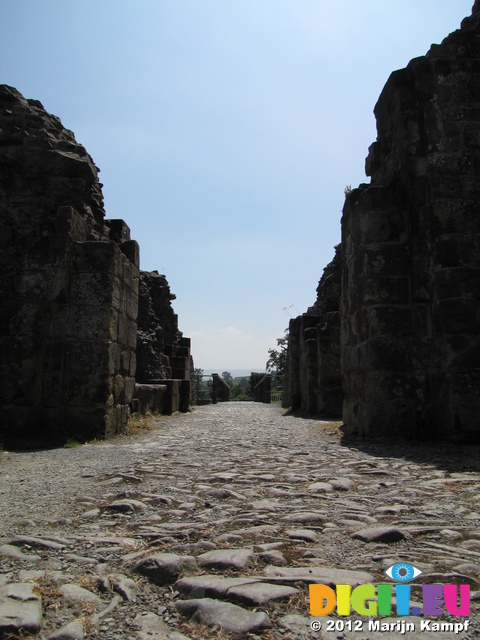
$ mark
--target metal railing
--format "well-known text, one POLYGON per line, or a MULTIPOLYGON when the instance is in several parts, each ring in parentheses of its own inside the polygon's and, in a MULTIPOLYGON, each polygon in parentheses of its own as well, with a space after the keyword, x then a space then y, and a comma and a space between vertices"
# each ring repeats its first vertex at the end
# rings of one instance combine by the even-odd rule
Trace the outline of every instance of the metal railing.
POLYGON ((283 376, 278 376, 274 374, 266 374, 257 384, 254 389, 254 398, 255 402, 270 403, 282 403, 283 381, 283 376))
POLYGON ((224 402, 230 400, 230 387, 219 374, 213 373, 215 374, 209 374, 195 375, 194 394, 194 404, 199 406, 209 404, 216 404, 219 402, 224 402), (203 381, 204 378, 212 378, 205 384, 203 381))

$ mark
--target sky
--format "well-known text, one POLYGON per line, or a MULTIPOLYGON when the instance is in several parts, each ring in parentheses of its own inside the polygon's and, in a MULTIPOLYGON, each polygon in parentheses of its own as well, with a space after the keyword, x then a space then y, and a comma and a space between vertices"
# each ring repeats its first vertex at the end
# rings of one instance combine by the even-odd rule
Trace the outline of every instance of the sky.
POLYGON ((340 239, 340 224, 345 186, 369 182, 364 173, 365 158, 377 135, 373 108, 391 72, 404 66, 459 27, 462 19, 471 13, 472 0, 67 0, 0 0, 0 82, 16 87, 25 97, 40 100, 48 112, 58 115, 100 167, 107 218, 124 218, 140 248, 141 269, 163 272, 177 298, 173 303, 182 333, 191 338, 195 367, 222 371, 236 369, 264 370, 269 350, 283 334, 290 318, 305 312, 315 301, 317 284, 340 239))

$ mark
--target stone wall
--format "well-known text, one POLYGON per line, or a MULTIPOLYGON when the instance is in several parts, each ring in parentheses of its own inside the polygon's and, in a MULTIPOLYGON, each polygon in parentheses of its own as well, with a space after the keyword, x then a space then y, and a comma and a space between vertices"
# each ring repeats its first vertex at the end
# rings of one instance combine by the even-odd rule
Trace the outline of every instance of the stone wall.
POLYGON ((375 108, 378 136, 367 157, 366 170, 372 185, 362 185, 347 197, 342 220, 343 273, 342 288, 342 362, 345 394, 344 419, 348 432, 369 435, 405 435, 417 438, 439 437, 451 440, 469 440, 480 435, 479 423, 480 397, 478 386, 480 379, 480 216, 480 13, 476 12, 439 45, 434 45, 426 56, 412 60, 406 68, 391 74, 375 108))
POLYGON ((104 221, 103 199, 95 165, 89 155, 57 118, 47 113, 38 101, 26 100, 14 89, 3 85, 0 89, 0 128, 2 132, 0 148, 0 287, 2 303, 0 310, 1 373, 0 398, 2 409, 0 440, 5 443, 15 440, 36 443, 68 437, 86 438, 111 435, 125 429, 134 384, 139 248, 130 239, 128 227, 121 221, 104 221))
POLYGON ((193 362, 190 352, 190 339, 184 337, 178 326, 178 318, 171 305, 176 296, 172 294, 165 276, 155 271, 150 272, 140 271, 137 349, 137 365, 135 398, 139 401, 136 405, 142 413, 148 410, 169 413, 180 410, 185 412, 191 402, 191 379, 194 371, 193 362))
MULTIPOLYGON (((375 107, 378 137, 370 149, 365 168, 372 184, 363 184, 347 195, 342 218, 340 322, 341 369, 344 395, 343 417, 347 434, 367 436, 410 437, 420 439, 439 438, 458 441, 479 440, 480 378, 480 126, 480 9, 478 1, 460 28, 430 50, 426 56, 412 60, 406 68, 392 73, 375 107)), ((321 397, 322 390, 312 389, 308 363, 315 360, 314 355, 294 357, 296 352, 308 351, 314 339, 310 313, 292 322, 291 350, 294 363, 300 362, 301 371, 292 373, 296 383, 290 385, 294 405, 294 393, 300 388, 299 407, 313 412, 315 403, 309 396, 321 397)), ((317 359, 323 355, 322 345, 317 345, 317 359)))
POLYGON ((308 309, 306 313, 290 321, 286 371, 282 401, 283 405, 307 414, 316 414, 326 417, 340 417, 342 410, 342 382, 340 370, 340 325, 339 306, 341 275, 341 254, 338 246, 334 258, 325 269, 317 289, 317 299, 314 305, 308 309))
MULTIPOLYGON (((97 168, 86 151, 68 130, 36 100, 26 100, 16 89, 3 85, 0 89, 0 318, 0 402, 2 417, 0 424, 0 442, 7 445, 33 446, 72 438, 82 441, 96 437, 108 437, 125 430, 135 385, 139 272, 139 252, 137 243, 131 240, 128 226, 121 220, 106 220, 97 168)), ((155 348, 163 352, 150 354, 151 364, 141 351, 142 376, 157 375, 164 364, 170 375, 189 378, 189 341, 178 332, 176 317, 170 309, 170 320, 157 329, 155 348), (176 352, 167 353, 173 343, 176 352)), ((171 398, 179 396, 186 382, 179 382, 169 388, 171 398)), ((147 275, 141 279, 143 287, 163 277, 147 275)), ((157 297, 158 289, 152 283, 151 298, 157 297)), ((146 331, 156 333, 153 325, 146 322, 146 331)), ((172 297, 168 291, 167 306, 172 297)))

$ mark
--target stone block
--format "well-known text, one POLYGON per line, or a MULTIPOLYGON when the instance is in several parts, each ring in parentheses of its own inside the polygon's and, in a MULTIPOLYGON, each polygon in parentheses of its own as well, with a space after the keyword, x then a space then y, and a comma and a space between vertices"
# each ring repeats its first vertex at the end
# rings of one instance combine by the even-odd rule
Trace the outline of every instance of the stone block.
MULTIPOLYGON (((87 222, 83 216, 71 206, 61 206, 57 209, 56 216, 56 229, 59 234, 66 234, 75 242, 83 242, 87 240, 88 229, 87 222)), ((83 183, 78 186, 84 187, 84 181, 80 181, 83 183)), ((75 182, 73 186, 75 188, 75 182)))
POLYGON ((123 267, 122 282, 126 284, 124 285, 136 293, 136 289, 137 285, 136 282, 139 276, 138 266, 129 261, 124 255, 122 261, 123 267))
POLYGON ((15 297, 19 300, 35 302, 45 302, 46 298, 46 293, 48 285, 48 275, 45 270, 28 271, 13 278, 14 293, 15 297))
POLYGON ((116 245, 112 242, 89 241, 81 243, 74 243, 71 248, 71 258, 74 270, 78 272, 89 273, 98 273, 104 272, 122 277, 124 273, 120 269, 122 254, 116 245))
POLYGON ((125 404, 125 379, 123 375, 117 374, 113 380, 113 396, 115 404, 125 404))
POLYGON ((180 411, 181 403, 180 387, 181 381, 173 379, 171 380, 166 380, 165 382, 167 386, 168 394, 165 405, 165 414, 171 414, 175 412, 180 411))
POLYGON ((121 245, 127 241, 130 241, 130 229, 126 223, 121 219, 106 219, 105 224, 108 230, 109 238, 114 242, 119 245, 121 245))
POLYGON ((410 277, 382 276, 383 277, 371 278, 366 279, 364 283, 364 304, 387 304, 389 305, 396 304, 407 305, 410 301, 410 277))
POLYGON ((436 228, 437 234, 447 234, 462 231, 467 234, 478 232, 477 201, 463 197, 457 199, 451 198, 437 199, 432 203, 432 212, 436 228))
POLYGON ((435 273, 435 287, 437 299, 441 300, 473 295, 480 298, 480 270, 465 266, 446 268, 440 270, 435 273))
POLYGON ((148 412, 171 413, 171 407, 168 407, 168 391, 167 384, 149 385, 151 384, 135 384, 133 396, 134 402, 137 411, 141 414, 145 414, 148 412))
POLYGON ((65 334, 67 338, 82 338, 88 340, 109 340, 116 341, 119 321, 117 311, 108 306, 78 305, 71 305, 66 310, 66 329, 65 334))
POLYGON ((113 401, 113 392, 112 377, 107 375, 64 375, 62 400, 67 406, 74 407, 105 406, 111 405, 113 401))
POLYGON ((348 359, 343 360, 346 368, 350 363, 349 369, 362 371, 375 370, 406 371, 412 370, 411 340, 393 337, 374 337, 354 346, 345 351, 345 356, 349 353, 348 359))
POLYGON ((132 290, 126 290, 124 298, 124 312, 127 317, 131 320, 136 323, 138 314, 138 296, 136 296, 132 290))
MULTIPOLYGON (((131 263, 138 269, 140 265, 140 251, 138 243, 134 240, 130 240, 122 243, 120 248, 122 252, 131 263)), ((135 285, 134 281, 131 279, 126 281, 133 289, 135 285)), ((133 276, 138 279, 138 274, 137 276, 133 276)))
POLYGON ((114 375, 118 368, 116 365, 116 345, 110 341, 106 340, 94 341, 80 340, 70 340, 65 343, 65 372, 72 374, 89 374, 93 373, 101 375, 114 375))
POLYGON ((365 248, 364 252, 357 258, 356 265, 359 273, 363 272, 363 277, 376 277, 406 275, 409 273, 411 265, 411 257, 408 245, 398 245, 380 244, 373 247, 370 245, 365 248))
POLYGON ((61 151, 57 149, 53 149, 46 152, 43 156, 43 161, 42 168, 44 173, 65 177, 80 178, 86 180, 95 180, 97 177, 97 172, 95 166, 88 156, 80 157, 76 152, 61 151))
POLYGON ((458 333, 447 336, 442 340, 442 369, 448 373, 456 372, 464 374, 471 372, 475 375, 480 366, 480 335, 464 334, 458 333))
POLYGON ((137 359, 136 353, 132 350, 130 353, 130 365, 129 374, 131 377, 135 377, 136 373, 137 359))
POLYGON ((135 378, 133 377, 126 377, 125 380, 124 395, 125 393, 125 400, 124 404, 128 406, 131 402, 134 396, 135 384, 135 378))
POLYGON ((401 336, 411 336, 413 331, 412 318, 412 310, 408 308, 396 306, 377 306, 369 309, 369 337, 377 337, 394 335, 401 336))
POLYGON ((117 306, 118 290, 119 286, 112 273, 108 271, 99 271, 91 273, 81 272, 73 272, 70 277, 69 290, 69 299, 72 303, 93 306, 109 305, 117 306))
POLYGON ((15 310, 15 314, 10 319, 9 327, 11 335, 46 337, 49 335, 49 331, 52 315, 52 309, 45 305, 38 304, 34 302, 27 302, 18 304, 15 310))
POLYGON ((475 243, 474 236, 467 236, 463 233, 459 233, 440 236, 437 241, 436 246, 437 251, 436 254, 437 264, 444 268, 451 268, 465 266, 477 261, 475 253, 475 243))
POLYGON ((136 322, 121 315, 118 320, 118 341, 120 345, 134 349, 136 348, 137 338, 137 327, 136 322))
POLYGON ((480 320, 480 300, 469 297, 463 297, 439 301, 436 310, 434 322, 436 330, 445 334, 455 334, 470 333, 475 335, 478 331, 480 320))
POLYGON ((48 408, 61 406, 63 399, 62 385, 63 379, 61 372, 52 372, 44 371, 42 378, 42 392, 41 405, 48 408))

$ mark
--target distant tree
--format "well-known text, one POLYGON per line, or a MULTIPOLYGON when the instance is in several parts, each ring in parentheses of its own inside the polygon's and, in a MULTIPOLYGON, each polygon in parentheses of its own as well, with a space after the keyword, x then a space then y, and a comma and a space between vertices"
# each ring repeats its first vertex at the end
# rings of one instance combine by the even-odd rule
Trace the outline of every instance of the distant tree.
POLYGON ((224 371, 221 375, 221 376, 227 384, 231 387, 233 386, 233 377, 230 372, 226 371, 224 371))
POLYGON ((194 371, 192 383, 193 382, 195 403, 199 405, 201 397, 203 391, 206 387, 205 383, 203 380, 203 375, 204 371, 200 368, 195 368, 194 371))
POLYGON ((245 377, 238 377, 234 379, 233 384, 231 388, 231 399, 238 401, 247 401, 251 399, 246 392, 247 387, 249 378, 244 376, 245 377))
POLYGON ((235 383, 232 387, 231 390, 231 394, 230 396, 232 400, 235 400, 240 399, 244 400, 248 399, 248 396, 246 396, 243 389, 240 385, 235 383))
POLYGON ((246 389, 246 393, 251 397, 253 397, 254 393, 254 389, 256 385, 260 382, 265 375, 265 373, 251 372, 246 389))
POLYGON ((235 379, 235 383, 237 384, 244 390, 246 389, 248 382, 248 377, 244 376, 235 379))
POLYGON ((287 362, 287 353, 289 333, 288 329, 286 329, 283 337, 277 339, 277 349, 269 349, 268 351, 269 357, 266 364, 266 369, 268 373, 274 374, 279 376, 284 375, 287 362))

